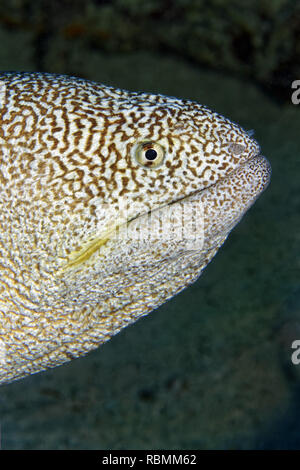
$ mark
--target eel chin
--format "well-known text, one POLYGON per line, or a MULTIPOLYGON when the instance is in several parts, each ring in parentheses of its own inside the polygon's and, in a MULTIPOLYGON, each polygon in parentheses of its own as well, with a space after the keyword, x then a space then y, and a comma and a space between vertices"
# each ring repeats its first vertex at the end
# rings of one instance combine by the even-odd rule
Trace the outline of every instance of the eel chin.
POLYGON ((252 205, 269 184, 271 175, 271 167, 267 159, 263 156, 257 155, 241 165, 227 176, 206 189, 192 196, 191 200, 196 201, 202 206, 204 221, 204 238, 206 243, 209 242, 215 244, 220 238, 224 239, 252 205))

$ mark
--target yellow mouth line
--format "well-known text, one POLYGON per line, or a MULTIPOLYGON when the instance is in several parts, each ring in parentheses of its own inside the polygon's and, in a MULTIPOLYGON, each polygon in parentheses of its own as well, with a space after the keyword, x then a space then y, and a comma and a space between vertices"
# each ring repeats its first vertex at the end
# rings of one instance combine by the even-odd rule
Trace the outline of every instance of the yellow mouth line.
MULTIPOLYGON (((84 243, 83 246, 69 254, 67 264, 59 270, 59 274, 63 274, 65 272, 70 269, 78 266, 85 262, 97 251, 108 242, 117 231, 134 220, 143 216, 150 213, 145 212, 126 221, 119 221, 119 223, 115 223, 112 229, 107 230, 99 236, 89 241, 84 243)), ((184 196, 183 198, 173 201, 160 207, 154 210, 158 210, 165 206, 171 205, 177 202, 181 201, 186 198, 184 196)))
MULTIPOLYGON (((70 269, 78 266, 90 259, 92 255, 109 241, 116 232, 121 229, 124 225, 128 225, 132 221, 147 214, 148 213, 143 213, 135 217, 119 224, 115 224, 113 228, 105 231, 100 237, 96 237, 89 241, 84 243, 83 246, 69 254, 67 264, 59 270, 58 274, 62 274, 70 269)), ((180 202, 195 194, 202 191, 208 188, 203 188, 205 189, 197 191, 187 196, 185 196, 155 209, 156 210, 162 209, 163 207, 175 204, 175 203, 180 202)))
POLYGON ((84 243, 82 247, 70 253, 69 258, 67 263, 64 267, 60 269, 59 273, 62 274, 71 268, 76 267, 81 264, 88 260, 96 251, 100 249, 101 246, 105 245, 115 232, 121 225, 116 225, 114 228, 106 231, 100 237, 96 237, 92 240, 88 242, 84 243))
POLYGON ((83 247, 78 251, 72 252, 69 256, 69 260, 65 268, 63 269, 65 270, 69 268, 77 266, 82 263, 89 259, 93 254, 96 251, 102 246, 109 240, 110 236, 107 234, 106 236, 99 238, 94 239, 93 241, 89 242, 83 247))

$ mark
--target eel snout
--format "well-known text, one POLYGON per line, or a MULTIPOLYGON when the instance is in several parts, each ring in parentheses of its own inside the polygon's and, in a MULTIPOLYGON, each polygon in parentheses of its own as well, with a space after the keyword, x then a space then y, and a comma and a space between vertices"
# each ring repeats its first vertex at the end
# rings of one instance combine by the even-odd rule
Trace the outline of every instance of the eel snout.
POLYGON ((241 165, 226 177, 222 179, 214 185, 203 191, 199 196, 199 201, 203 207, 205 218, 205 239, 214 245, 216 239, 227 235, 231 230, 241 219, 246 212, 254 203, 259 196, 267 187, 270 181, 271 175, 271 166, 268 160, 263 156, 259 154, 241 165))

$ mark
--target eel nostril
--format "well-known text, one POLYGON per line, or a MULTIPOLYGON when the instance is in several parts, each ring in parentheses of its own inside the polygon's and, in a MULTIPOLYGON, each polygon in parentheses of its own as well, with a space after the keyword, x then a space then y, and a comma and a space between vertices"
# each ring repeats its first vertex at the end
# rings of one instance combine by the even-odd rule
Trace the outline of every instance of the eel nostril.
POLYGON ((244 152, 246 147, 244 145, 237 143, 231 143, 229 146, 229 150, 235 155, 239 155, 243 153, 244 152))

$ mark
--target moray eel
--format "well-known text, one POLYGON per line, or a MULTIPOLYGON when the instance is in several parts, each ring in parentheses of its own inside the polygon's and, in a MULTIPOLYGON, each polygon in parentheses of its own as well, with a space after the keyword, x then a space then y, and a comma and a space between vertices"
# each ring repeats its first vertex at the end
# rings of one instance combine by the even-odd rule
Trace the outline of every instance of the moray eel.
POLYGON ((260 153, 260 147, 250 134, 233 122, 197 103, 166 96, 124 91, 78 78, 40 73, 1 73, 0 79, 1 124, 0 129, 0 355, 0 383, 6 383, 63 363, 84 354, 97 347, 125 327, 159 306, 196 280, 244 214, 268 184, 271 172, 269 163, 260 153))

